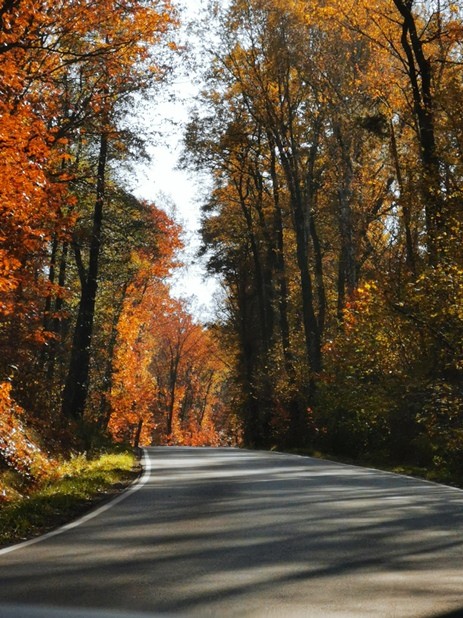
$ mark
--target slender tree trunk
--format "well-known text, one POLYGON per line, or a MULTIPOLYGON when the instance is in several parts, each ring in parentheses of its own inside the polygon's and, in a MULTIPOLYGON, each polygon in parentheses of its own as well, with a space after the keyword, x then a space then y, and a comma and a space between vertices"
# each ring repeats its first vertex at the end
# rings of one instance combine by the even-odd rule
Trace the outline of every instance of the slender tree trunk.
MULTIPOLYGON (((315 397, 316 391, 316 375, 322 371, 321 333, 315 309, 315 297, 312 279, 312 275, 309 265, 310 210, 312 205, 307 203, 307 190, 304 194, 299 174, 297 151, 294 143, 291 158, 285 154, 285 150, 277 135, 274 136, 279 150, 283 169, 285 174, 290 195, 290 202, 296 241, 296 258, 299 272, 302 304, 302 314, 305 346, 309 372, 307 384, 307 391, 302 398, 310 406, 315 397)), ((308 429, 305 408, 295 402, 291 409, 290 424, 288 435, 288 444, 294 445, 301 445, 306 442, 308 429)), ((311 153, 311 159, 315 160, 318 148, 314 147, 311 153)), ((308 179, 306 175, 305 186, 307 187, 308 179)), ((308 168, 307 175, 311 173, 308 168)))
POLYGON ((171 359, 170 375, 169 384, 169 399, 167 412, 166 427, 166 432, 168 436, 172 433, 174 416, 175 402, 176 388, 178 373, 178 367, 180 359, 179 359, 178 355, 174 358, 173 356, 171 359))
POLYGON ((88 269, 84 272, 79 250, 75 251, 81 278, 81 295, 77 319, 74 334, 68 373, 63 393, 62 409, 63 414, 71 418, 81 419, 83 417, 89 386, 90 355, 98 280, 99 262, 103 214, 103 208, 105 196, 105 177, 108 153, 108 142, 107 135, 103 133, 100 140, 100 145, 97 174, 96 197, 93 218, 93 225, 90 246, 88 269))
POLYGON ((309 226, 311 239, 314 252, 314 267, 317 297, 317 319, 318 329, 321 338, 325 325, 327 304, 325 286, 323 274, 323 259, 322 250, 317 228, 315 215, 313 209, 311 209, 309 215, 309 226))
POLYGON ((134 448, 138 448, 139 446, 141 435, 143 424, 143 419, 140 418, 137 425, 135 434, 134 439, 134 445, 133 443, 134 448))
POLYGON ((261 347, 258 336, 256 336, 255 318, 255 304, 249 293, 249 288, 254 284, 254 277, 247 267, 247 260, 245 260, 236 279, 237 309, 238 329, 240 345, 239 375, 242 391, 244 395, 242 403, 242 410, 244 425, 244 441, 248 446, 257 447, 263 447, 268 446, 269 432, 269 409, 260 397, 259 380, 258 376, 261 347))
POLYGON ((318 373, 322 370, 321 339, 317 319, 314 307, 314 298, 312 278, 309 266, 309 252, 308 248, 309 234, 309 226, 307 208, 296 172, 288 159, 283 152, 282 163, 288 182, 296 239, 296 255, 300 278, 302 301, 303 325, 308 364, 312 373, 318 373))
POLYGON ((423 168, 422 181, 422 193, 426 223, 428 254, 429 265, 435 266, 440 259, 439 242, 439 232, 443 226, 440 184, 439 160, 437 154, 435 130, 434 105, 432 91, 432 77, 431 62, 424 54, 423 43, 420 39, 412 9, 413 3, 408 0, 393 0, 403 18, 401 44, 407 58, 407 69, 413 95, 414 112, 416 120, 420 155, 423 168))
MULTIPOLYGON (((319 327, 314 307, 314 297, 312 277, 309 267, 308 236, 306 229, 306 218, 304 210, 304 205, 296 198, 293 203, 294 214, 296 229, 296 252, 298 268, 299 268, 302 299, 303 321, 307 355, 311 376, 322 371, 321 339, 319 327)), ((313 377, 311 377, 311 387, 314 387, 313 377)))
POLYGON ((338 316, 342 315, 346 299, 350 298, 356 289, 357 281, 357 271, 351 206, 352 200, 353 171, 350 150, 340 125, 337 121, 334 126, 334 132, 339 149, 341 166, 340 174, 340 181, 337 193, 338 199, 338 220, 341 243, 338 272, 338 316))
POLYGON ((111 411, 108 396, 112 389, 114 368, 113 365, 114 357, 114 353, 116 345, 118 332, 118 324, 123 308, 127 290, 128 282, 123 284, 121 296, 115 311, 111 327, 111 333, 109 338, 106 365, 102 383, 102 389, 98 422, 99 426, 103 429, 107 428, 110 418, 111 411))
POLYGON ((264 353, 270 348, 271 335, 270 332, 270 318, 271 308, 268 299, 267 291, 265 283, 264 272, 265 267, 262 263, 262 255, 259 247, 259 243, 255 233, 250 207, 247 203, 247 195, 242 186, 237 187, 240 198, 240 205, 246 224, 254 265, 255 281, 255 285, 257 293, 259 312, 259 326, 261 331, 264 353))
MULTIPOLYGON (((63 308, 64 302, 63 297, 59 296, 55 301, 54 311, 55 315, 52 322, 52 330, 58 339, 50 341, 50 347, 48 360, 47 379, 52 382, 55 373, 56 361, 58 350, 62 349, 63 344, 63 340, 67 331, 68 320, 63 320, 63 317, 60 315, 63 308)), ((67 261, 69 248, 69 243, 65 242, 62 247, 59 267, 58 282, 60 289, 64 289, 66 282, 67 261)), ((59 378, 61 386, 65 376, 60 374, 59 378)))
POLYGON ((279 291, 278 298, 279 322, 284 359, 286 371, 289 375, 293 374, 292 357, 290 349, 290 330, 288 316, 288 290, 284 246, 284 236, 283 219, 280 201, 279 181, 276 166, 275 148, 272 140, 270 140, 271 152, 271 172, 273 192, 274 218, 274 224, 276 236, 275 266, 276 276, 279 291))
POLYGON ((214 372, 210 371, 205 393, 201 403, 199 415, 198 420, 199 426, 201 429, 207 407, 210 392, 213 384, 214 372))
POLYGON ((411 211, 406 194, 403 178, 402 169, 400 163, 394 127, 392 121, 390 125, 391 143, 391 152, 395 170, 401 198, 400 200, 402 209, 402 222, 404 227, 405 237, 406 263, 408 269, 415 277, 417 273, 416 266, 416 262, 412 231, 411 228, 411 211))

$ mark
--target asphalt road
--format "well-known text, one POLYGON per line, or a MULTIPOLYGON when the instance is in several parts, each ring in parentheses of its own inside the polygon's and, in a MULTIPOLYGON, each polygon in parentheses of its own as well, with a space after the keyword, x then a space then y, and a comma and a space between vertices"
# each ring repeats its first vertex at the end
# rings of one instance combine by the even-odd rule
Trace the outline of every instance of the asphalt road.
POLYGON ((150 615, 270 617, 300 616, 317 617, 417 617, 463 615, 463 491, 381 472, 302 457, 229 449, 151 448, 147 452, 151 465, 139 484, 119 502, 90 519, 42 541, 7 552, 0 552, 0 618, 12 615, 25 617, 30 606, 36 608, 29 615, 67 617, 64 609, 54 611, 41 608, 73 608, 69 616, 93 616, 93 610, 146 612, 150 615), (22 612, 8 612, 5 604, 23 604, 22 612))

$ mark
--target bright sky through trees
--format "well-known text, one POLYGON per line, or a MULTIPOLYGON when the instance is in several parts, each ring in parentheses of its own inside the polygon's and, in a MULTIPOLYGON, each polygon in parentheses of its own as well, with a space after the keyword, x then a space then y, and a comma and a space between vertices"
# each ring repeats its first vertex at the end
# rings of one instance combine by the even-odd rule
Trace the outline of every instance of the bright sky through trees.
MULTIPOLYGON (((188 119, 188 110, 198 92, 198 81, 193 77, 188 62, 191 58, 190 52, 187 51, 187 63, 184 56, 179 62, 174 80, 170 86, 165 89, 164 95, 145 108, 140 122, 157 132, 156 141, 149 146, 149 153, 152 158, 148 163, 141 163, 137 169, 135 193, 138 197, 154 201, 163 208, 181 224, 185 231, 184 237, 185 249, 181 256, 186 266, 175 273, 173 281, 173 294, 191 301, 194 314, 201 319, 206 319, 214 314, 217 302, 216 298, 220 291, 218 281, 206 274, 203 263, 196 256, 200 243, 199 233, 201 196, 205 195, 204 184, 208 182, 206 177, 178 169, 178 160, 181 154, 184 127, 188 119)), ((194 38, 187 34, 188 24, 197 17, 205 4, 205 0, 177 0, 174 4, 179 9, 182 21, 183 44, 194 45, 194 38)))

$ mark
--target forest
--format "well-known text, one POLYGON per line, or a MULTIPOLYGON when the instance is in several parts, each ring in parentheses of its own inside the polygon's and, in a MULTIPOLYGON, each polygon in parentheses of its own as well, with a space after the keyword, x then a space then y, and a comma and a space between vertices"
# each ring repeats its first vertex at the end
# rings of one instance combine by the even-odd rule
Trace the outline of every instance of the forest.
POLYGON ((222 403, 226 368, 213 333, 195 320, 183 302, 171 297, 168 281, 170 273, 177 268, 182 229, 158 205, 134 198, 127 186, 125 169, 146 155, 146 142, 126 120, 140 99, 147 103, 166 83, 177 52, 175 37, 179 19, 169 2, 134 2, 127 0, 52 0, 5 0, 0 6, 1 125, 0 194, 0 471, 11 470, 32 482, 49 473, 58 455, 91 451, 109 439, 136 445, 149 443, 218 444, 226 440, 227 421, 222 403))
POLYGON ((133 196, 123 171, 147 156, 147 138, 126 120, 140 99, 148 106, 170 80, 175 63, 185 61, 190 51, 176 39, 181 17, 170 0, 4 0, 0 4, 0 117, 0 467, 34 480, 46 474, 59 454, 90 451, 106 440, 137 445, 156 444, 294 449, 383 464, 416 466, 457 477, 463 475, 463 11, 458 1, 436 0, 233 0, 227 4, 209 2, 194 38, 205 46, 199 55, 202 87, 186 123, 181 167, 212 179, 202 200, 202 258, 223 286, 223 300, 214 318, 204 324, 170 291, 169 278, 180 266, 182 228, 161 206, 133 196))

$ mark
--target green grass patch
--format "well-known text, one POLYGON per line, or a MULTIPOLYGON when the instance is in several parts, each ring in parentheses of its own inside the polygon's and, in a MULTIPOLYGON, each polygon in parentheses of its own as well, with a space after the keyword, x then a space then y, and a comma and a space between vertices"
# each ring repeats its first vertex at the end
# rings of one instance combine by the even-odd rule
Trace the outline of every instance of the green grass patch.
POLYGON ((0 505, 0 546, 4 546, 36 536, 67 522, 81 514, 98 502, 117 493, 133 481, 139 472, 135 455, 129 451, 104 454, 90 460, 84 455, 80 455, 58 464, 49 475, 33 488, 28 488, 27 493, 20 494, 12 482, 5 492, 7 499, 0 505))

